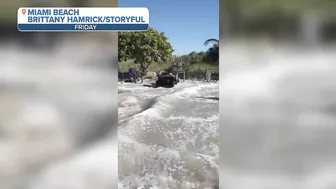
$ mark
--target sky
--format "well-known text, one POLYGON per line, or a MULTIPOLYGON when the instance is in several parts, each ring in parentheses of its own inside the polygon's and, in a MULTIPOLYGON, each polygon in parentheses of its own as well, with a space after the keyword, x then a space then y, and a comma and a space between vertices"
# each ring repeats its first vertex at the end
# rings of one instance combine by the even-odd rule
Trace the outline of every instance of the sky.
POLYGON ((148 7, 150 14, 150 26, 161 32, 165 33, 174 49, 174 55, 179 55, 188 54, 193 51, 206 51, 211 46, 204 46, 205 39, 214 38, 219 39, 219 0, 142 0, 119 0, 119 7, 148 7))

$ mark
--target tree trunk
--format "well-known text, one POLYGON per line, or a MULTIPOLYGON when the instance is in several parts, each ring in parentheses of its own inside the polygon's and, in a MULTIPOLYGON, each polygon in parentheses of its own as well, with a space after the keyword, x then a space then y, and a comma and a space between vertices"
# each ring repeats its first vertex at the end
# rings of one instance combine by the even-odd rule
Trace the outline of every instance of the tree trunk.
POLYGON ((151 64, 149 63, 144 61, 140 63, 140 67, 141 71, 140 69, 142 76, 143 74, 143 76, 147 74, 149 65, 151 64))

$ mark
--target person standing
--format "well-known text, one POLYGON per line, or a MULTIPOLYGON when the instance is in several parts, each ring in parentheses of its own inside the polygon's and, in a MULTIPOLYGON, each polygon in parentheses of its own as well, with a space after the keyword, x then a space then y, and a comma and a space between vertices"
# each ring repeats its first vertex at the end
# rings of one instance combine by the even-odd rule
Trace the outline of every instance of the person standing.
POLYGON ((134 67, 135 66, 131 66, 130 70, 129 68, 129 73, 131 77, 131 78, 134 82, 136 79, 136 71, 134 67))

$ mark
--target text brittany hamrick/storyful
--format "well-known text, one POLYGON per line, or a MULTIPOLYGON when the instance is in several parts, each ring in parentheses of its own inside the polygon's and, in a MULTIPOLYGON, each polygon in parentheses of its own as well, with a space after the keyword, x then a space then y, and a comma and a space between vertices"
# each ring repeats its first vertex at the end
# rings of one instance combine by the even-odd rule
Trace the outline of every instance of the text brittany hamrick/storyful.
POLYGON ((78 9, 27 9, 28 23, 145 23, 145 20, 143 16, 80 16, 80 10, 78 9))

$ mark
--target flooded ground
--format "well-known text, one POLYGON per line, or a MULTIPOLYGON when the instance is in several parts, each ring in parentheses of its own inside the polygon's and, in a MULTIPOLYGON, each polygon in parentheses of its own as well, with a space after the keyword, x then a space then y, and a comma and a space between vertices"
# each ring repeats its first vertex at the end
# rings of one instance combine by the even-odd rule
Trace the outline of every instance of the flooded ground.
POLYGON ((151 88, 149 84, 145 82, 145 86, 137 84, 120 84, 118 88, 119 94, 119 131, 119 188, 135 188, 140 187, 151 188, 164 188, 177 189, 182 188, 186 189, 191 188, 211 188, 218 183, 219 154, 218 137, 218 110, 219 104, 218 97, 219 91, 218 84, 213 84, 187 81, 186 83, 180 83, 173 88, 151 88))

